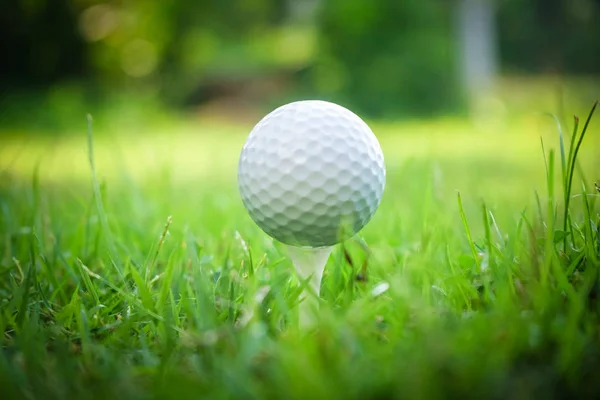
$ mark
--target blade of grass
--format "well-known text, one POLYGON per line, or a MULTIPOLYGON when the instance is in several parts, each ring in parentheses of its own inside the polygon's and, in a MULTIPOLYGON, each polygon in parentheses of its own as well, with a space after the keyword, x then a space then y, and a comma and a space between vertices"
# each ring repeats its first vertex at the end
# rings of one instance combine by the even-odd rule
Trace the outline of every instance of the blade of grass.
POLYGON ((30 289, 35 286, 36 278, 36 263, 35 234, 36 220, 38 215, 39 197, 39 160, 34 169, 32 180, 33 203, 32 206, 32 210, 29 223, 30 227, 29 240, 29 252, 30 260, 25 282, 19 287, 18 296, 14 296, 20 300, 20 304, 18 310, 18 314, 15 321, 18 329, 22 329, 25 321, 29 305, 30 289))
POLYGON ((148 261, 144 263, 144 269, 142 274, 146 283, 150 282, 150 277, 158 259, 161 250, 164 243, 169 232, 169 229, 172 223, 172 216, 168 216, 167 220, 164 227, 155 250, 154 250, 152 259, 149 263, 148 261))
POLYGON ((77 259, 77 263, 80 269, 80 273, 85 286, 88 292, 94 300, 95 306, 101 305, 100 299, 96 290, 95 286, 92 282, 89 275, 88 271, 90 271, 89 268, 84 265, 80 259, 77 259))
POLYGON ((136 285, 143 304, 146 308, 150 310, 154 310, 154 303, 152 299, 152 295, 151 292, 147 286, 146 282, 142 279, 136 267, 132 266, 129 270, 134 281, 136 285))
POLYGON ((97 176, 94 154, 93 130, 92 125, 93 121, 92 117, 89 113, 87 116, 88 126, 88 152, 90 168, 91 168, 93 190, 96 207, 104 238, 106 242, 111 259, 115 261, 114 265, 120 277, 123 278, 124 276, 120 260, 119 260, 114 241, 110 228, 104 206, 101 194, 99 182, 97 176))
POLYGON ((588 200, 588 196, 587 191, 585 184, 582 184, 582 196, 581 196, 583 204, 584 216, 585 220, 584 229, 585 234, 584 239, 588 257, 594 262, 592 263, 598 263, 598 256, 596 253, 594 243, 594 229, 592 225, 593 223, 593 217, 590 205, 588 200))
POLYGON ((471 233, 466 216, 463 205, 461 196, 460 191, 457 191, 457 198, 460 216, 461 218, 468 242, 476 267, 477 272, 481 274, 481 267, 479 259, 471 233))
MULTIPOLYGON (((566 185, 567 169, 567 160, 565 156, 564 136, 563 132, 562 125, 560 121, 556 115, 548 112, 548 115, 553 118, 556 124, 559 136, 559 142, 561 161, 561 173, 563 185, 566 185)), ((569 156, 570 158, 571 148, 569 152, 569 156)), ((578 120, 576 119, 576 126, 578 120)))
POLYGON ((555 155, 554 150, 550 149, 549 153, 546 172, 548 196, 547 203, 546 237, 545 250, 545 255, 543 267, 540 272, 540 279, 543 287, 547 287, 549 274, 552 267, 554 248, 554 223, 555 219, 554 208, 554 159, 555 155))
MULTIPOLYGON (((567 182, 565 192, 564 227, 565 233, 567 228, 567 221, 569 214, 570 197, 575 166, 577 160, 577 156, 583 140, 587 132, 588 127, 592 117, 598 104, 597 100, 593 105, 589 113, 579 138, 576 137, 579 118, 575 115, 575 124, 569 160, 567 182), (577 138, 577 143, 575 147, 572 146, 577 138)), ((565 238, 563 250, 566 252, 566 235, 565 238)))
POLYGON ((493 245, 489 219, 488 214, 488 210, 484 201, 482 204, 482 213, 485 235, 486 245, 487 249, 488 263, 488 269, 493 270, 494 264, 493 251, 494 245, 493 245))
MULTIPOLYGON (((458 289, 461 296, 464 302, 465 308, 466 306, 467 311, 471 311, 472 309, 472 304, 471 300, 467 295, 462 285, 458 285, 458 289)), ((445 249, 445 259, 447 264, 448 264, 453 275, 456 275, 456 270, 454 264, 451 259, 448 244, 446 244, 445 249)))
MULTIPOLYGON (((35 279, 36 272, 35 257, 35 251, 32 245, 31 250, 31 260, 24 283, 20 286, 18 292, 13 299, 20 303, 18 309, 18 314, 15 321, 18 328, 21 329, 25 321, 29 304, 30 290, 34 283, 35 279)), ((34 238, 31 238, 32 243, 34 238)), ((33 232, 31 234, 33 237, 33 232)))
POLYGON ((167 265, 165 275, 163 280, 162 278, 162 284, 156 304, 156 310, 160 313, 163 309, 167 301, 170 292, 173 279, 173 273, 175 266, 176 262, 174 259, 173 253, 167 262, 167 265))
POLYGON ((565 236, 563 240, 563 252, 567 252, 567 237, 566 233, 568 227, 572 231, 569 221, 570 190, 569 183, 569 177, 571 173, 571 166, 579 124, 579 117, 575 115, 574 118, 574 125, 570 143, 569 148, 569 153, 567 163, 567 174, 563 178, 564 209, 563 216, 563 231, 565 232, 565 236))

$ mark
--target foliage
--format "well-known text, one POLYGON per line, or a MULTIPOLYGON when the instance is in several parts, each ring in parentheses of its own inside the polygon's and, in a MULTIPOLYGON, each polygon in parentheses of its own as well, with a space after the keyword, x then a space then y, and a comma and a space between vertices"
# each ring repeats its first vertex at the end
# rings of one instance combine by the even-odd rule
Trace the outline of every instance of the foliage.
POLYGON ((511 71, 542 72, 576 74, 597 74, 600 66, 600 57, 598 51, 593 50, 600 48, 600 2, 596 0, 538 0, 527 2, 516 0, 499 0, 498 15, 499 43, 504 69, 511 71))
MULTIPOLYGON (((46 89, 51 86, 79 84, 87 91, 86 104, 120 91, 158 99, 164 105, 177 108, 205 101, 215 95, 244 94, 244 88, 266 82, 267 87, 277 87, 275 92, 259 93, 247 101, 272 104, 287 99, 316 96, 344 103, 365 116, 398 118, 404 116, 445 114, 461 109, 462 95, 457 79, 456 13, 458 0, 395 1, 391 0, 311 0, 299 1, 277 0, 193 1, 17 0, 0 3, 0 54, 6 55, 0 66, 0 86, 14 91, 46 89)), ((497 0, 500 61, 504 72, 550 72, 592 74, 598 71, 598 57, 600 4, 594 0, 537 0, 531 3, 515 0, 497 0)))
POLYGON ((388 0, 375 2, 364 0, 334 0, 323 3, 318 24, 319 28, 320 48, 315 61, 314 83, 320 92, 335 100, 343 103, 372 117, 397 117, 403 115, 433 115, 456 109, 460 98, 456 68, 457 64, 457 49, 454 43, 451 8, 436 0, 429 0, 418 2, 403 2, 388 0))

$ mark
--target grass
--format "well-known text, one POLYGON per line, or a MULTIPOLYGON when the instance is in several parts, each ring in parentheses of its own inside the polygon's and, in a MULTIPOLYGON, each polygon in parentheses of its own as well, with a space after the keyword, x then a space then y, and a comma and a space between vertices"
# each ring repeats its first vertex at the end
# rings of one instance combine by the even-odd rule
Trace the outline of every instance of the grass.
POLYGON ((17 137, 5 139, 0 151, 0 351, 0 398, 56 399, 241 398, 445 398, 452 397, 519 398, 600 395, 600 334, 597 274, 600 263, 600 212, 594 174, 599 172, 597 123, 584 121, 568 138, 551 118, 513 121, 505 133, 478 133, 463 121, 421 122, 412 124, 374 125, 386 157, 389 178, 381 207, 359 238, 336 246, 327 265, 316 329, 304 332, 297 325, 298 282, 284 247, 271 240, 250 221, 238 197, 235 179, 236 160, 248 128, 188 125, 176 126, 167 134, 89 136, 88 154, 84 135, 28 141, 17 137))

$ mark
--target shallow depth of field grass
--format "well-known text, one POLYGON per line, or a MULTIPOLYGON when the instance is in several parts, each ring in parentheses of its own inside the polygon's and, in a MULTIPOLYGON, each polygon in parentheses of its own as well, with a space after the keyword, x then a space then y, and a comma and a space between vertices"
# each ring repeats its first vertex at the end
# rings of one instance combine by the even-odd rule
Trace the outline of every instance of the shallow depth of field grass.
POLYGON ((337 398, 350 399, 483 397, 490 398, 554 398, 574 394, 600 395, 600 335, 597 273, 600 266, 600 194, 593 181, 600 180, 600 124, 592 117, 581 145, 577 147, 590 110, 583 109, 572 148, 573 120, 562 123, 563 150, 557 125, 551 116, 540 114, 486 127, 459 120, 372 125, 386 155, 387 184, 380 210, 360 235, 368 247, 353 239, 336 247, 327 265, 316 328, 303 332, 296 323, 299 286, 284 247, 270 239, 250 220, 239 198, 236 185, 237 156, 251 127, 188 122, 150 132, 122 132, 95 124, 93 142, 88 140, 85 117, 80 123, 78 135, 52 139, 10 134, 0 144, 0 398, 109 398, 116 399, 177 398, 265 398, 282 399, 337 398))

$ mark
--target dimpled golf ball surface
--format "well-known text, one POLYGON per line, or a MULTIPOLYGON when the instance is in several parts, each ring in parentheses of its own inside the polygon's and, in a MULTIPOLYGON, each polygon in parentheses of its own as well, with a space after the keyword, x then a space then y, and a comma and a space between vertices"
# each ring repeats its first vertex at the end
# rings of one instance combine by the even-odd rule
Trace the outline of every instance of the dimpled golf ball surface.
POLYGON ((268 235, 287 245, 317 247, 330 246, 348 238, 362 229, 372 217, 379 206, 384 189, 386 172, 382 150, 373 132, 357 115, 343 107, 329 102, 312 100, 294 102, 277 108, 266 116, 253 128, 241 152, 238 169, 238 183, 242 200, 251 217, 268 235))

